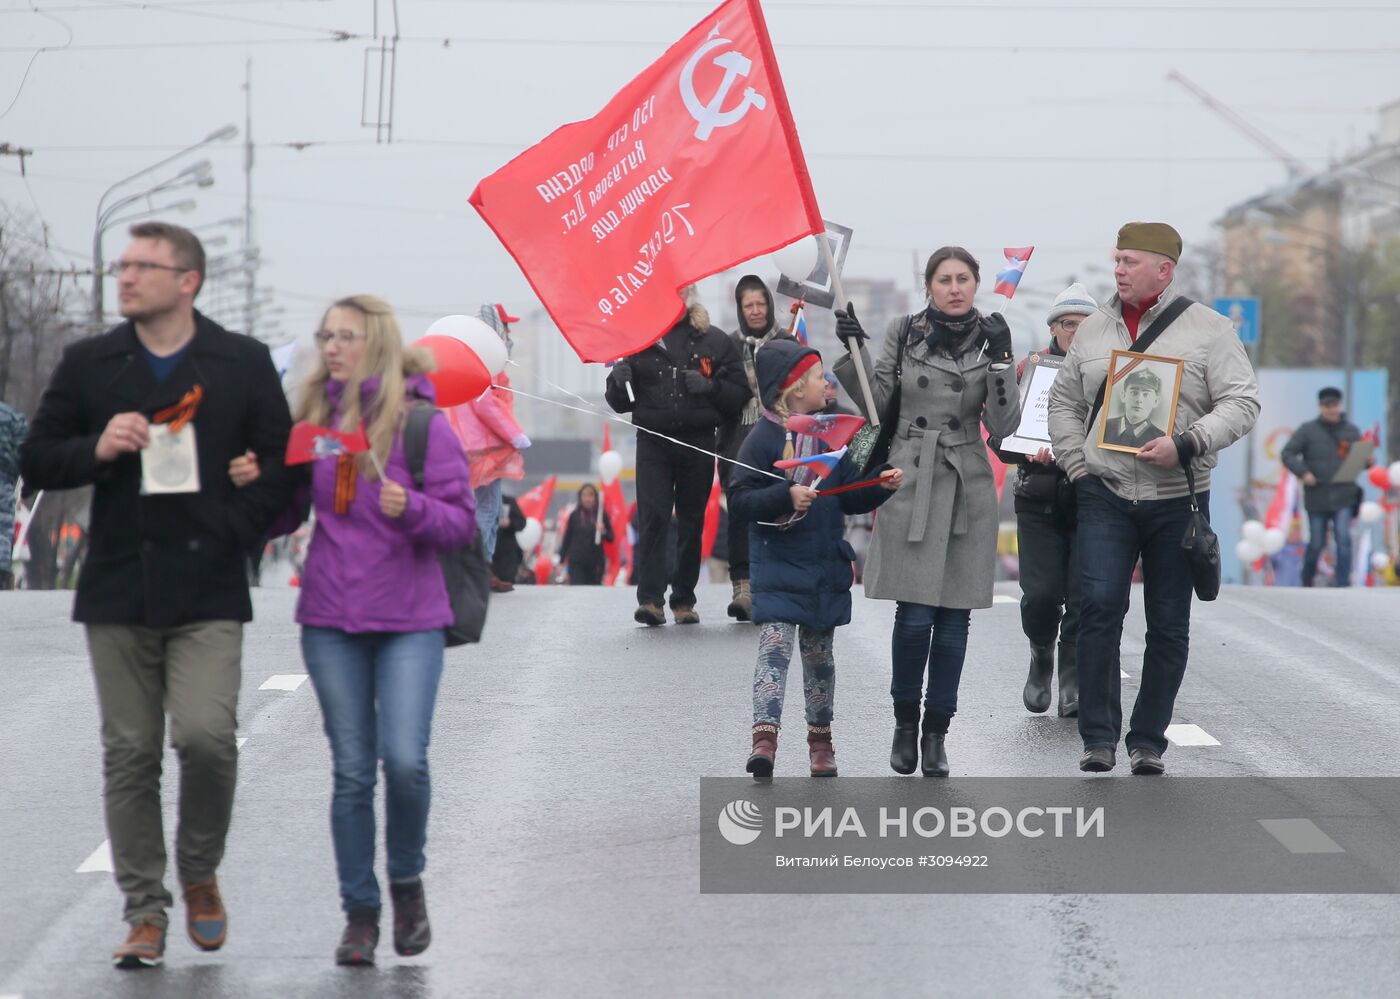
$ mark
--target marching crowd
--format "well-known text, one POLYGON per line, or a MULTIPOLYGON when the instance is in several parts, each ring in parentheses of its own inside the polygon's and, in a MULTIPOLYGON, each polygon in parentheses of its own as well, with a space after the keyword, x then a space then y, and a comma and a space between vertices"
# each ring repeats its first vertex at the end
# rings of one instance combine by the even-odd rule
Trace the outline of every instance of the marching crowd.
MULTIPOLYGON (((193 308, 204 277, 204 249, 189 230, 154 222, 137 224, 117 265, 122 324, 67 348, 18 451, 18 467, 33 488, 93 487, 89 554, 78 584, 73 616, 85 629, 102 721, 104 805, 128 934, 112 957, 119 968, 161 964, 170 909, 159 787, 165 717, 182 771, 175 863, 190 939, 205 951, 221 947, 229 924, 216 877, 233 808, 243 627, 251 618, 245 555, 315 516, 296 612, 305 664, 322 714, 332 765, 331 831, 345 923, 334 956, 341 965, 373 964, 385 894, 375 870, 375 783, 383 765, 388 898, 397 953, 420 954, 432 939, 422 878, 430 789, 427 749, 445 648, 457 609, 439 557, 479 539, 499 578, 511 581, 524 517, 500 486, 520 476, 528 439, 497 391, 450 411, 436 409, 431 355, 405 345, 390 306, 369 294, 334 301, 315 335, 319 356, 288 402, 266 347, 220 328, 193 308), (367 449, 289 465, 287 447, 292 421, 364 434, 367 449)), ((751 745, 745 768, 759 782, 772 779, 790 659, 800 654, 810 774, 835 776, 835 629, 851 621, 854 552, 843 531, 846 516, 876 513, 863 579, 866 598, 895 601, 890 677, 893 771, 945 778, 972 611, 992 605, 999 514, 984 429, 997 447, 1021 424, 1020 372, 1006 320, 974 308, 981 269, 967 249, 948 245, 932 254, 923 273, 929 304, 872 337, 850 306, 837 311, 837 335, 847 350, 832 366, 780 326, 768 286, 750 274, 736 287, 736 331, 721 332, 688 288, 685 314, 654 344, 609 369, 605 400, 637 426, 635 620, 647 626, 696 624, 703 515, 718 455, 728 510, 729 617, 757 624, 751 745), (811 418, 833 412, 836 381, 880 424, 861 446, 833 453, 811 418)), ((1147 631, 1141 687, 1124 739, 1134 775, 1163 773, 1164 733, 1186 667, 1193 579, 1181 542, 1195 510, 1207 511, 1215 455, 1249 431, 1260 408, 1253 370, 1228 319, 1180 295, 1173 281, 1182 241, 1165 223, 1128 223, 1117 233, 1114 298, 1102 306, 1073 284, 1050 307, 1045 353, 1062 362, 1049 397, 1050 444, 1032 453, 1000 452, 1017 466, 1014 493, 1021 554, 1022 622, 1031 652, 1024 707, 1078 720, 1084 772, 1112 770, 1122 730, 1118 651, 1134 568, 1141 558, 1147 631), (1180 383, 1170 425, 1156 429, 1153 406, 1100 411, 1114 351, 1179 363, 1180 383)), ((600 583, 603 544, 616 532, 594 486, 585 485, 559 534, 557 551, 573 584, 600 583)), ((511 315, 494 306, 481 314, 508 344, 511 315)), ((1289 467, 1307 472, 1306 441, 1289 467)))

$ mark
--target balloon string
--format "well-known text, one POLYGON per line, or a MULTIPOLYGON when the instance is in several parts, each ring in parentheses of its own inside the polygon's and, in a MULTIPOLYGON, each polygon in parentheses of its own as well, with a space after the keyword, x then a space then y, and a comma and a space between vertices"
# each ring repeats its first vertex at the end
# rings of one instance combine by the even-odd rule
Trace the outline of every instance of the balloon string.
POLYGON ((787 483, 786 477, 723 456, 686 442, 632 423, 618 416, 592 408, 584 408, 573 406, 558 400, 522 391, 513 387, 494 385, 494 390, 507 391, 521 397, 531 399, 573 411, 599 417, 655 436, 677 445, 696 451, 714 458, 787 483))

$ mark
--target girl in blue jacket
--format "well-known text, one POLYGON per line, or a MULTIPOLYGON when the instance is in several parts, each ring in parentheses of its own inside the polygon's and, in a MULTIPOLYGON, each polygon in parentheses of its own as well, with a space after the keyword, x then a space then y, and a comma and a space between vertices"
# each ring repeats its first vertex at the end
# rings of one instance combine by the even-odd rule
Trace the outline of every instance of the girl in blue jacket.
MULTIPOLYGON (((844 537, 844 515, 871 512, 899 488, 903 472, 885 465, 880 472, 881 485, 830 496, 817 496, 817 473, 803 465, 791 470, 782 482, 753 470, 771 468, 784 457, 806 457, 829 450, 821 439, 787 430, 789 415, 815 413, 825 406, 823 372, 819 353, 793 340, 775 339, 760 347, 754 360, 764 411, 739 453, 729 493, 729 516, 750 523, 753 619, 760 627, 758 656, 753 685, 753 743, 746 769, 761 784, 771 780, 788 668, 796 644, 802 657, 811 775, 836 776, 837 770, 831 738, 834 685, 833 639, 835 627, 850 622, 854 551, 844 537)), ((823 490, 861 479, 860 470, 844 457, 820 483, 823 490)))

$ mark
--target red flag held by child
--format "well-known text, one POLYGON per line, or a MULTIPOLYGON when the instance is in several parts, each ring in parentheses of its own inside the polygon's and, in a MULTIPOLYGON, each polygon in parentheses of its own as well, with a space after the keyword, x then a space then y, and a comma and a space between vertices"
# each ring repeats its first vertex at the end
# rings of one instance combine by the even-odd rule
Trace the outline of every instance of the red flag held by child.
POLYGON ((560 330, 583 361, 612 361, 652 345, 685 312, 677 289, 824 229, 758 0, 726 0, 627 85, 593 118, 565 125, 479 183, 469 200, 514 258, 560 330))

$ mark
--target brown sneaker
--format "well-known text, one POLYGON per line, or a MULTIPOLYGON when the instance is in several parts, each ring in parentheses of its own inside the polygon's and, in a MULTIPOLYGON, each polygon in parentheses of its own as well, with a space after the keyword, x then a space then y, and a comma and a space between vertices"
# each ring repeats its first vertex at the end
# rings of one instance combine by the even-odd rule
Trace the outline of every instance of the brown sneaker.
POLYGON ((679 625, 694 624, 700 623, 700 618, 693 606, 681 606, 672 608, 672 613, 675 623, 679 625))
POLYGON ((810 773, 812 777, 837 777, 838 771, 834 753, 830 726, 815 726, 809 724, 807 740, 809 745, 810 773))
POLYGON ((136 969, 160 966, 163 962, 166 932, 164 928, 151 921, 143 921, 132 926, 124 943, 112 953, 114 966, 121 969, 136 969))
POLYGON ((187 929, 189 937, 198 948, 207 951, 218 950, 224 943, 227 931, 227 917, 219 892, 216 879, 210 877, 209 881, 185 885, 183 896, 187 909, 187 929))
POLYGON ((661 606, 653 604, 640 604, 634 613, 634 620, 649 627, 665 625, 665 613, 661 606))

